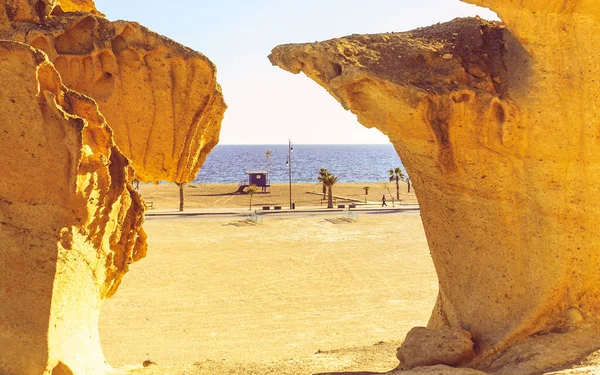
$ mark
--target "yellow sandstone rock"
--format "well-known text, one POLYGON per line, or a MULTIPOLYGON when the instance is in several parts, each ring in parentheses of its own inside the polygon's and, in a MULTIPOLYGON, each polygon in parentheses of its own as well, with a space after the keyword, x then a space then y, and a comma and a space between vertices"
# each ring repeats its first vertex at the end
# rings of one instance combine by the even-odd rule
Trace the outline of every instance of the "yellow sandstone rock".
POLYGON ((85 11, 97 15, 104 15, 96 10, 93 0, 3 0, 4 9, 0 9, 0 22, 5 16, 7 21, 44 23, 47 18, 52 15, 61 15, 66 12, 85 11))
POLYGON ((146 256, 146 236, 142 228, 144 206, 139 195, 131 187, 131 180, 187 182, 193 179, 207 155, 216 144, 225 107, 213 64, 204 56, 133 23, 107 21, 90 0, 4 0, 0 9, 0 171, 0 302, 0 374, 102 374, 111 371, 103 356, 98 335, 98 323, 101 301, 115 293, 130 264, 146 256))
MULTIPOLYGON (((66 86, 94 98, 114 132, 115 141, 125 156, 131 160, 138 180, 155 181, 163 180, 181 183, 193 180, 206 157, 218 142, 221 121, 226 108, 220 88, 216 80, 216 69, 213 63, 203 55, 151 31, 136 23, 120 21, 112 22, 98 15, 80 12, 55 14, 48 15, 42 26, 25 18, 16 20, 28 22, 9 22, 10 27, 0 27, 0 38, 23 42, 45 52, 61 75, 66 86)), ((72 0, 59 3, 64 11, 76 9, 89 10, 93 3, 72 0)))
POLYGON ((420 203, 424 227, 440 283, 440 295, 428 328, 456 327, 471 331, 477 355, 468 365, 501 373, 503 365, 511 368, 504 374, 539 373, 542 368, 570 362, 587 351, 600 347, 598 332, 600 316, 600 203, 600 113, 597 94, 600 90, 600 55, 596 47, 600 39, 599 4, 595 1, 523 0, 471 0, 497 11, 507 25, 475 19, 462 19, 409 32, 378 35, 357 35, 316 43, 278 46, 269 57, 272 63, 293 73, 303 72, 326 89, 366 127, 376 127, 389 136, 412 179, 420 203))
POLYGON ((109 371, 99 343, 98 324, 101 301, 115 292, 129 264, 145 256, 146 236, 141 226, 144 208, 140 196, 130 187, 134 171, 114 143, 111 131, 93 100, 63 86, 59 75, 43 53, 21 43, 0 41, 0 80, 2 87, 0 98, 0 241, 0 368, 1 374, 100 374, 109 371))
POLYGON ((429 366, 421 367, 410 370, 405 371, 397 370, 387 373, 387 375, 486 375, 485 373, 478 371, 470 369, 459 368, 455 368, 443 365, 437 365, 435 366, 429 366))
POLYGON ((474 357, 472 335, 468 332, 458 328, 428 329, 424 327, 414 327, 407 334, 401 346, 397 351, 397 357, 401 363, 401 368, 408 370, 417 367, 440 365, 454 366, 466 362, 474 357))

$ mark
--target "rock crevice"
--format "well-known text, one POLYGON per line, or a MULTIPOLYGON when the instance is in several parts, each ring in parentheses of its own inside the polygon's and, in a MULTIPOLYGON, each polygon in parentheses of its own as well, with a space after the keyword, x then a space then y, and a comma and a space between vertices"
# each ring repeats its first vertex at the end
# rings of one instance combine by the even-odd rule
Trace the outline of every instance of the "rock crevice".
POLYGON ((97 322, 101 300, 114 293, 130 264, 145 256, 146 236, 142 228, 144 207, 140 197, 132 188, 133 168, 114 144, 111 131, 94 101, 63 86, 59 75, 43 53, 21 43, 2 41, 0 45, 0 82, 4 83, 0 105, 3 145, 0 157, 4 177, 0 183, 0 241, 3 245, 0 267, 0 299, 4 302, 0 311, 0 348, 0 372, 13 374, 48 373, 60 363, 75 373, 97 373, 107 369, 99 344, 97 322), (86 348, 86 356, 77 355, 81 348, 86 348))
POLYGON ((100 347, 98 324, 101 302, 115 293, 130 265, 144 257, 147 250, 146 235, 142 228, 145 205, 131 184, 132 180, 185 182, 192 181, 207 155, 216 144, 225 107, 213 64, 204 56, 132 22, 111 22, 103 18, 91 0, 4 0, 0 7, 0 171, 3 177, 0 181, 0 289, 0 374, 101 374, 111 372, 100 347))
POLYGON ((101 111, 114 131, 115 142, 126 157, 131 160, 138 180, 152 182, 163 180, 181 183, 193 181, 206 157, 218 142, 220 126, 226 107, 216 76, 216 66, 203 55, 151 31, 137 23, 121 21, 112 22, 95 13, 78 11, 48 17, 43 25, 27 19, 7 17, 15 21, 5 23, 5 27, 0 27, 0 38, 26 43, 45 52, 60 74, 66 86, 96 100, 101 111))

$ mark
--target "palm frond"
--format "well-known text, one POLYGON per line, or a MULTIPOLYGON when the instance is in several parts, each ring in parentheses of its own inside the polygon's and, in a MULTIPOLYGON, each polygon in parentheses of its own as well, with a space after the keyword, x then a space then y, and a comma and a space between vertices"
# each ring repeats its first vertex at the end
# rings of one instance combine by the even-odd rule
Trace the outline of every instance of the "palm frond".
POLYGON ((317 178, 319 182, 323 182, 323 179, 329 175, 330 175, 329 171, 327 169, 323 168, 321 168, 318 173, 319 176, 317 178))
POLYGON ((322 180, 322 182, 325 186, 330 187, 334 185, 338 180, 339 178, 336 176, 329 174, 328 175, 323 177, 322 180))

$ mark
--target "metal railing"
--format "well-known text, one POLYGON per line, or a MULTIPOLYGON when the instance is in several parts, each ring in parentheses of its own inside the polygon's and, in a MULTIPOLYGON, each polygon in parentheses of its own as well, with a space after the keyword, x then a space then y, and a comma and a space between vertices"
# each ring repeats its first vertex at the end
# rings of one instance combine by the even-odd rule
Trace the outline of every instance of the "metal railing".
POLYGON ((255 211, 255 212, 248 215, 247 216, 247 220, 253 221, 257 223, 262 223, 263 221, 263 215, 260 214, 255 211))
POLYGON ((349 209, 343 211, 343 217, 348 218, 352 220, 358 221, 358 213, 349 209))

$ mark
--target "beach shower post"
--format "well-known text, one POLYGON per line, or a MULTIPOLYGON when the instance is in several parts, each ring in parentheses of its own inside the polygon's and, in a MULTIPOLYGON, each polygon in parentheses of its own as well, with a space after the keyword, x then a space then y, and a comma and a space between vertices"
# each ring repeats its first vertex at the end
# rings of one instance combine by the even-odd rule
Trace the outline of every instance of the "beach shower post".
POLYGON ((292 140, 289 140, 288 149, 288 157, 286 163, 287 166, 288 164, 289 178, 289 197, 290 209, 293 209, 292 196, 292 164, 291 153, 293 150, 293 145, 291 141, 292 140))

